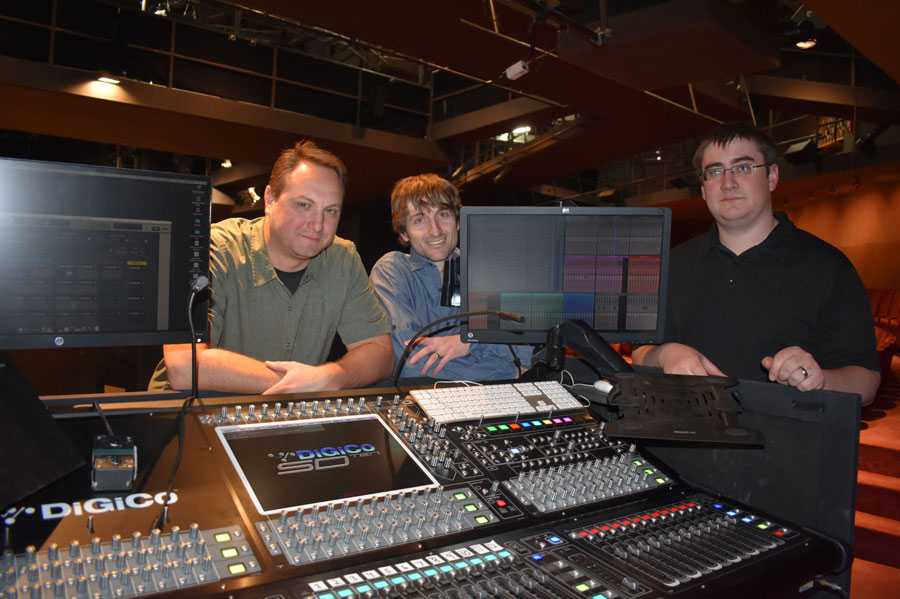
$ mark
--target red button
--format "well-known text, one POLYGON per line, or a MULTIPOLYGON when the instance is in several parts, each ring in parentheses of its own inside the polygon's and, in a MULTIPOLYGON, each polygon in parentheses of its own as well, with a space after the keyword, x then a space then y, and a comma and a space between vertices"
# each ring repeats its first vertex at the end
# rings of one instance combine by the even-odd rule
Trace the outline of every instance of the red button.
POLYGON ((600 529, 603 531, 608 531, 610 528, 610 526, 605 524, 600 527, 600 529))
POLYGON ((507 506, 507 502, 506 501, 502 499, 498 499, 496 502, 496 506, 501 507, 505 507, 507 506))
POLYGON ((773 534, 777 537, 783 537, 784 535, 784 531, 782 530, 776 530, 773 534))
POLYGON ((510 423, 509 426, 511 429, 516 430, 520 429, 521 427, 521 426, 515 423, 510 423))
POLYGON ((593 534, 599 534, 600 531, 596 528, 593 528, 589 531, 593 534))
POLYGON ((585 538, 585 537, 589 536, 589 533, 587 531, 583 531, 583 530, 578 533, 581 538, 585 538))

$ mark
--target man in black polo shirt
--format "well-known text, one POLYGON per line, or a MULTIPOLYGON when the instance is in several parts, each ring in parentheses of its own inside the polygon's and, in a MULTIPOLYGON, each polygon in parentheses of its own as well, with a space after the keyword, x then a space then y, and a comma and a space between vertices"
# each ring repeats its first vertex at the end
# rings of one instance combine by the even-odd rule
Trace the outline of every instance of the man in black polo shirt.
POLYGON ((747 125, 722 125, 702 140, 693 158, 702 180, 701 193, 716 224, 708 232, 676 247, 672 252, 666 344, 638 348, 634 354, 635 363, 660 367, 667 373, 699 375, 726 375, 746 379, 774 381, 804 390, 827 389, 860 394, 865 405, 872 401, 880 379, 875 348, 873 323, 864 287, 852 263, 836 248, 795 226, 784 213, 773 213, 771 194, 779 182, 776 147, 766 135, 747 125))

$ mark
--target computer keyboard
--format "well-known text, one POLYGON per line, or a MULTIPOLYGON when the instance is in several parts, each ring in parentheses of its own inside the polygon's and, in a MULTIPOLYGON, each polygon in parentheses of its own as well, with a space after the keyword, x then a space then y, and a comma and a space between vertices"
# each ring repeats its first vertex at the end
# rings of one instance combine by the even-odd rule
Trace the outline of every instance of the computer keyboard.
POLYGON ((437 425, 483 417, 488 418, 510 417, 582 408, 583 404, 574 398, 559 382, 553 381, 534 382, 434 388, 413 390, 409 393, 429 418, 434 420, 437 425))

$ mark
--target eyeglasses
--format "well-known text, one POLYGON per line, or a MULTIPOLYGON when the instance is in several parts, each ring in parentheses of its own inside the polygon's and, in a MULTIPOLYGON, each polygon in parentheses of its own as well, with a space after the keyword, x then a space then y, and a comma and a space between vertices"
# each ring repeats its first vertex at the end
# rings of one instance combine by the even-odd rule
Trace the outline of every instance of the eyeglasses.
POLYGON ((756 164, 744 163, 740 163, 727 168, 720 165, 709 166, 702 171, 702 176, 705 182, 721 178, 727 171, 738 177, 744 177, 750 174, 754 169, 759 168, 768 167, 769 163, 756 164))

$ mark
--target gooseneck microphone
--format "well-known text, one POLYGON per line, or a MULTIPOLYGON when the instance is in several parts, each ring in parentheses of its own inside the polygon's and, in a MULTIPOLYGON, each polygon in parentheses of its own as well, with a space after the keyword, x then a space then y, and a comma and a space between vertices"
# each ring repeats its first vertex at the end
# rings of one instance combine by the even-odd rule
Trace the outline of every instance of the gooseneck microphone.
POLYGON ((428 323, 419 329, 409 341, 399 359, 394 371, 392 383, 394 387, 398 387, 398 382, 405 362, 415 345, 416 341, 422 337, 427 330, 436 325, 447 321, 456 320, 464 321, 473 316, 491 315, 497 316, 501 319, 521 323, 525 321, 525 317, 516 313, 504 311, 488 310, 476 311, 462 312, 437 319, 428 323))
POLYGON ((193 317, 194 304, 199 294, 208 289, 210 282, 208 277, 200 275, 190 283, 190 295, 187 307, 187 314, 191 335, 191 393, 183 403, 176 420, 177 440, 177 452, 167 487, 166 496, 159 514, 154 520, 151 529, 156 528, 162 530, 166 522, 175 479, 183 457, 186 415, 199 395, 197 348, 198 339, 193 317))

